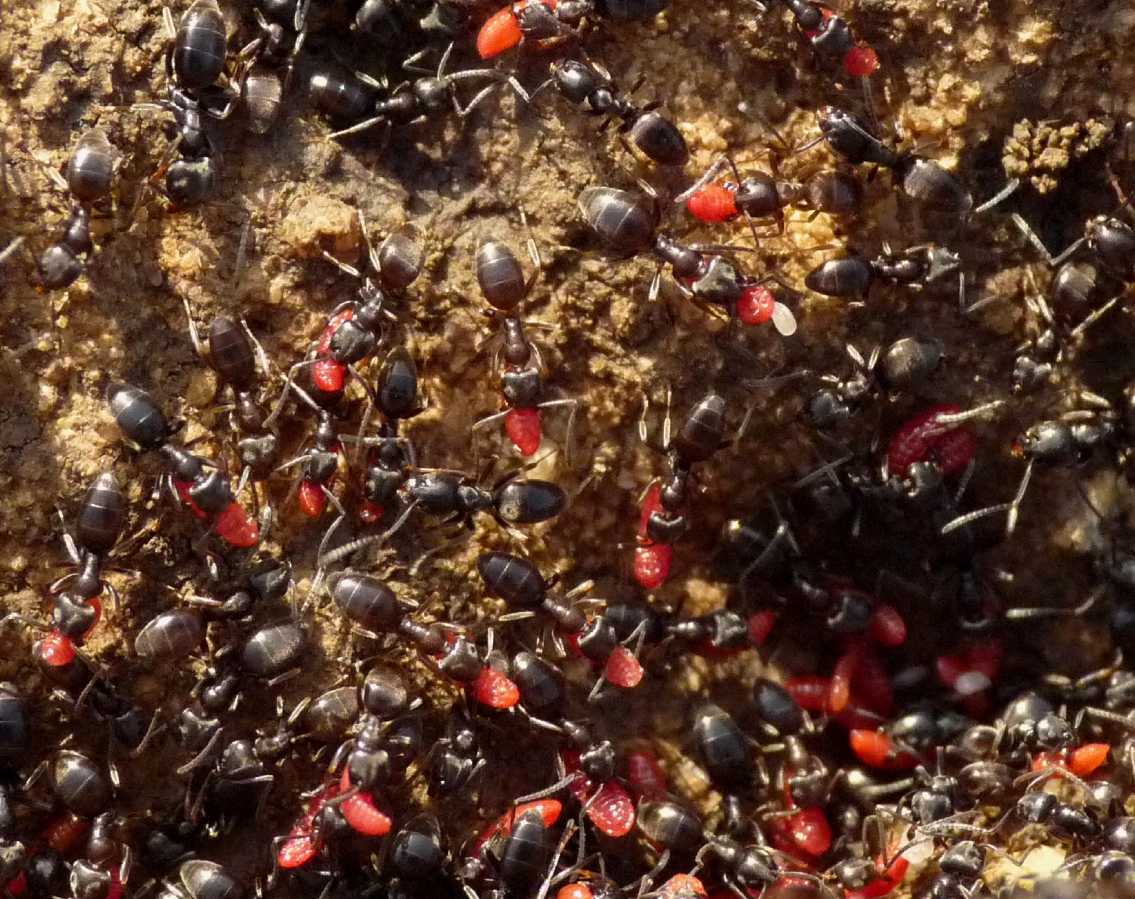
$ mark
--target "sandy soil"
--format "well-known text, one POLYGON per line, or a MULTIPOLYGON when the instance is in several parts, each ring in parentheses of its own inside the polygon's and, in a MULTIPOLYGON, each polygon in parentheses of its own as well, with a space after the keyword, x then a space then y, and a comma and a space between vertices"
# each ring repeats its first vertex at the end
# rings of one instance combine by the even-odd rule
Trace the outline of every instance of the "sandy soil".
MULTIPOLYGON (((732 422, 754 410, 747 432, 700 470, 693 533, 676 551, 674 579, 655 597, 662 606, 704 610, 723 603, 727 590, 706 564, 723 520, 756 509, 767 491, 833 457, 802 420, 802 399, 818 373, 848 371, 843 345, 850 340, 863 351, 909 333, 941 337, 950 357, 923 396, 884 402, 854 425, 861 446, 930 401, 970 404, 1007 397, 1012 348, 1038 327, 1023 300, 1051 277, 1002 214, 974 220, 953 236, 925 230, 882 172, 868 184, 864 215, 854 224, 790 210, 784 235, 770 234, 747 260, 801 288, 791 300, 801 329, 787 340, 766 327, 739 333, 686 302, 668 286, 657 303, 647 300, 651 261, 606 261, 594 250, 575 208, 581 188, 650 178, 662 191, 689 183, 681 175, 658 175, 628 156, 615 135, 546 91, 530 109, 504 93, 466 121, 424 122, 380 145, 376 134, 332 142, 328 124, 302 106, 262 138, 230 120, 216 130, 224 154, 220 197, 203 208, 173 215, 153 192, 138 197, 167 145, 160 119, 130 106, 160 95, 164 81, 160 4, 18 0, 0 13, 0 122, 7 189, 0 199, 0 242, 22 234, 27 244, 0 270, 0 447, 0 607, 44 620, 49 582, 65 571, 57 506, 69 520, 88 481, 110 467, 130 489, 132 530, 154 527, 111 579, 125 599, 88 645, 93 656, 149 702, 175 706, 166 674, 146 671, 130 650, 134 632, 201 573, 195 522, 157 498, 158 462, 125 449, 101 398, 109 381, 123 378, 151 390, 201 450, 225 452, 226 418, 212 409, 225 399, 188 340, 183 300, 203 325, 215 314, 243 315, 279 369, 301 359, 331 309, 354 295, 355 282, 319 257, 321 248, 355 264, 363 252, 354 214, 361 211, 375 241, 408 221, 425 237, 426 271, 399 306, 389 339, 412 347, 431 406, 409 428, 423 464, 477 471, 469 425, 498 406, 487 320, 472 268, 474 250, 484 238, 504 239, 523 252, 522 209, 545 264, 525 314, 552 327, 536 331, 553 393, 581 399, 573 468, 554 458, 554 477, 579 491, 570 510, 523 548, 545 571, 598 579, 605 596, 625 593, 638 494, 665 463, 637 437, 636 423, 647 395, 655 431, 668 387, 678 416, 711 387, 727 396, 732 422), (125 157, 112 206, 100 220, 89 274, 63 294, 33 290, 34 259, 58 234, 70 204, 45 171, 62 165, 82 128, 98 123, 125 157), (998 297, 975 317, 960 316, 952 281, 918 292, 882 286, 860 305, 804 292, 803 273, 845 246, 867 253, 929 240, 948 241, 965 258, 971 300, 998 297), (775 389, 748 383, 799 369, 813 374, 775 389), (252 226, 246 264, 237 272, 242 229, 252 226)), ((1125 87, 1135 81, 1135 14, 1124 1, 857 0, 841 9, 884 61, 874 89, 883 126, 956 173, 980 200, 995 193, 1010 173, 1030 181, 1013 202, 1052 248, 1078 237, 1085 217, 1113 209, 1098 151, 1101 129, 1130 114, 1125 87)), ((779 11, 758 17, 752 4, 678 1, 653 24, 596 28, 586 46, 626 86, 644 78, 639 97, 661 99, 691 145, 695 174, 727 150, 742 167, 765 168, 777 141, 764 119, 793 147, 815 136, 817 107, 859 103, 857 86, 838 87, 779 11)), ((1060 526, 1069 515, 1082 516, 1073 474, 1045 473, 1025 508, 1021 535, 986 560, 1017 574, 1005 590, 1021 599, 1057 602, 1083 586, 1083 566, 1067 564, 1066 550, 1086 538, 1060 526)), ((508 535, 485 517, 471 540, 440 556, 414 580, 396 572, 401 591, 442 612, 492 614, 472 565, 483 548, 508 545, 508 535)), ((1004 501, 1022 470, 1007 448, 1021 426, 1065 399, 1063 382, 977 426, 984 446, 973 488, 979 500, 1004 501)), ((682 663, 654 733, 663 738, 682 730, 686 711, 672 697, 737 695, 761 665, 751 661, 682 663)), ((1131 326, 1122 310, 1082 346, 1080 374, 1104 394, 1132 377, 1130 354, 1115 352, 1131 326)), ((282 474, 271 485, 283 519, 263 550, 290 554, 304 600, 320 526, 299 519, 282 474)), ((345 675, 341 629, 324 603, 314 615, 320 653, 284 691, 289 703, 345 675)), ((0 674, 36 694, 41 682, 27 658, 34 634, 14 626, 0 633, 0 674)), ((903 569, 902 551, 893 546, 849 554, 832 548, 844 570, 870 585, 884 563, 903 569)), ((681 238, 746 243, 744 229, 696 231, 676 209, 665 225, 681 238)), ((782 175, 799 179, 834 162, 824 146, 780 161, 782 175)), ((397 547, 405 563, 442 538, 419 519, 397 547)), ((518 462, 495 433, 479 453, 505 470, 518 462)), ((648 691, 619 710, 629 727, 655 709, 648 691)), ((176 802, 178 788, 145 777, 146 764, 130 782, 176 802)), ((538 59, 505 60, 531 88, 541 79, 538 59)), ((303 445, 311 419, 297 413, 284 430, 291 447, 303 445)), ((385 71, 383 55, 349 50, 359 69, 385 71)), ((659 744, 675 774, 684 766, 680 742, 659 744)), ((67 714, 53 706, 44 739, 69 727, 67 714)), ((271 823, 285 822, 295 809, 281 789, 271 823)), ((704 776, 687 764, 691 796, 706 793, 704 776)), ((941 572, 904 570, 927 591, 941 572)), ((249 28, 241 10, 225 6, 232 30, 249 28)), ((562 442, 563 418, 552 415, 546 431, 562 442)))

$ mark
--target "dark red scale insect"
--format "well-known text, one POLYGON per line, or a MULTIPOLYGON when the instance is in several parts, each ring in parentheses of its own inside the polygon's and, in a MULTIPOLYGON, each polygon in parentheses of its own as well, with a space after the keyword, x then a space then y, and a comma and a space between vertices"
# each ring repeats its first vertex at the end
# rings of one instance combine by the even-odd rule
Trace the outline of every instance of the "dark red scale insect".
POLYGON ((937 674, 941 683, 957 693, 966 712, 976 717, 981 717, 991 709, 988 693, 1000 671, 1004 650, 1001 640, 994 638, 970 641, 958 652, 937 657, 935 665, 937 674))
POLYGON ((645 590, 653 590, 663 585, 669 577, 673 554, 673 545, 653 541, 647 536, 648 524, 652 515, 662 512, 661 483, 654 483, 648 489, 642 504, 638 534, 638 545, 634 552, 633 571, 636 582, 645 590))
POLYGON ((779 616, 777 612, 770 610, 763 610, 750 616, 748 623, 749 642, 754 646, 758 647, 764 644, 775 625, 779 616))
POLYGON ((666 776, 654 754, 644 750, 630 750, 625 755, 627 781, 633 791, 641 798, 664 796, 668 791, 668 782, 666 776))
POLYGON ((962 412, 959 406, 948 404, 932 406, 905 422, 896 432, 889 443, 887 453, 887 468, 890 474, 905 478, 911 466, 918 462, 935 462, 946 476, 957 473, 966 467, 976 454, 977 445, 975 436, 966 428, 939 420, 944 416, 952 416, 962 412))
POLYGON ((860 654, 858 667, 852 678, 853 695, 869 709, 885 718, 890 717, 894 710, 894 702, 893 689, 890 676, 881 658, 873 648, 868 645, 860 654))
POLYGON ((868 632, 872 640, 881 645, 889 647, 896 647, 905 643, 907 632, 906 624, 900 613, 891 605, 881 603, 875 606, 871 619, 868 632))
POLYGON ((825 712, 831 690, 831 678, 815 675, 790 677, 785 683, 784 687, 798 705, 806 711, 817 712, 825 712))

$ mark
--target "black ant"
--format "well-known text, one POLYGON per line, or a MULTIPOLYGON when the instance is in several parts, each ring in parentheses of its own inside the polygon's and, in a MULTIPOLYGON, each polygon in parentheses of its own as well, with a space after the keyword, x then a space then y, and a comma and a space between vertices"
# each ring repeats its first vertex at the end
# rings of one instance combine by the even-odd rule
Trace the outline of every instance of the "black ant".
MULTIPOLYGON (((59 241, 44 251, 38 262, 39 277, 43 287, 49 290, 63 289, 74 283, 86 269, 86 262, 94 248, 90 228, 92 207, 109 195, 114 176, 121 163, 121 158, 102 130, 96 128, 83 133, 67 163, 65 178, 52 170, 51 177, 59 186, 68 191, 74 202, 72 211, 59 241)), ((5 248, 5 254, 13 251, 18 243, 5 248)))

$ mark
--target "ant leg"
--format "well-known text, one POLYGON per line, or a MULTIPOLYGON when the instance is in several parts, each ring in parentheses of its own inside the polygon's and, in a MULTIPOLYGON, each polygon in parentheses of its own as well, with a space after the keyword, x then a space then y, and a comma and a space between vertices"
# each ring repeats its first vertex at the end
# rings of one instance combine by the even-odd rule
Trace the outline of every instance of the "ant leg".
POLYGON ((980 416, 1005 404, 1006 400, 997 400, 957 413, 943 413, 935 416, 934 420, 935 424, 946 424, 950 425, 959 424, 980 416))
POLYGON ((172 41, 176 39, 177 31, 172 12, 169 7, 163 5, 162 10, 162 23, 166 38, 172 41))
POLYGON ((21 247, 24 241, 24 236, 18 236, 11 241, 0 253, 0 266, 21 247))
POLYGON ((1110 300, 1102 306, 1085 317, 1070 333, 1071 338, 1078 338, 1116 305, 1124 294, 1120 294, 1110 300))
MULTIPOLYGON (((727 165, 733 165, 732 160, 727 156, 723 155, 717 159, 695 183, 685 191, 675 196, 672 201, 675 205, 684 204, 718 176, 727 165)), ((738 175, 738 185, 741 180, 738 175)))
POLYGON ((452 41, 443 54, 440 64, 437 69, 424 67, 416 64, 428 54, 428 49, 421 50, 406 58, 402 64, 403 70, 409 73, 436 77, 440 80, 444 77, 443 73, 453 46, 452 41))
POLYGON ((192 344, 196 353, 206 364, 210 364, 207 352, 200 339, 199 333, 193 317, 192 310, 188 298, 183 298, 183 305, 186 313, 190 338, 192 344))
POLYGON ((1013 178, 1000 191, 991 198, 974 209, 972 215, 980 215, 991 210, 1002 203, 1018 190, 1020 183, 1019 179, 1013 178))
POLYGON ((409 504, 392 526, 386 531, 380 534, 359 538, 332 551, 318 560, 318 567, 324 568, 340 559, 350 555, 360 549, 373 545, 383 543, 398 531, 418 504, 417 500, 409 504))
POLYGON ((1101 586, 1093 591, 1084 602, 1077 606, 1070 608, 1030 608, 1020 607, 1006 610, 1002 615, 1006 620, 1027 620, 1039 618, 1058 617, 1081 617, 1089 612, 1103 594, 1105 588, 1101 586))
POLYGON ((269 429, 282 412, 290 391, 294 390, 298 396, 306 402, 316 412, 320 411, 319 407, 304 390, 294 383, 294 374, 301 369, 318 361, 314 358, 296 363, 290 367, 285 377, 285 381, 281 396, 273 410, 263 422, 265 429, 269 429))
POLYGON ((459 118, 464 118, 468 116, 491 95, 499 85, 491 84, 480 90, 466 106, 462 107, 455 91, 451 93, 451 97, 454 109, 459 118))
POLYGON ((480 430, 498 421, 502 420, 508 416, 512 409, 508 409, 501 412, 482 418, 471 426, 471 431, 475 431, 480 430))
POLYGON ((579 406, 579 400, 575 398, 566 398, 562 399, 550 400, 538 404, 536 408, 541 410, 550 408, 567 406, 571 409, 566 430, 564 449, 565 463, 569 469, 571 465, 571 451, 574 422, 579 406))
POLYGON ((1057 256, 1053 257, 1041 240, 1024 218, 1016 213, 1012 213, 1011 218, 1014 223, 1036 250, 1040 252, 1049 266, 1054 268, 1059 266, 1073 255, 1086 241, 1086 237, 1081 237, 1075 241, 1067 248, 1057 256))
MULTIPOLYGON (((378 115, 357 124, 341 130, 330 133, 328 137, 335 140, 351 135, 363 132, 381 123, 388 121, 386 117, 382 115, 378 115)), ((353 271, 346 267, 341 265, 340 267, 347 271, 353 271)), ((323 255, 326 257, 330 255, 324 251, 323 255)))

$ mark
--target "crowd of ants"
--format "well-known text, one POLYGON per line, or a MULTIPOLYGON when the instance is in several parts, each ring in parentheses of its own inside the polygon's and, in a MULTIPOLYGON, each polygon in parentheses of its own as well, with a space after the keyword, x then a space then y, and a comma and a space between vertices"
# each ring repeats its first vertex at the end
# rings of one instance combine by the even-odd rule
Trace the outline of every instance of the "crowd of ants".
MULTIPOLYGON (((250 895, 643 899, 870 899, 910 892, 925 898, 1135 896, 1135 673, 1135 558, 1111 529, 1087 563, 1096 587, 1077 601, 1006 608, 985 559, 1017 531, 1035 468, 1128 472, 1135 438, 1135 380, 1111 398, 1081 388, 1067 411, 1024 424, 1001 462, 1022 467, 1019 484, 997 504, 976 507, 966 494, 992 448, 983 427, 1067 376, 1091 327, 1114 310, 1135 275, 1135 229, 1117 214, 1091 217, 1080 239, 1054 256, 1017 211, 1004 216, 1055 271, 1049 293, 1028 300, 1037 333, 1013 352, 1009 395, 944 399, 934 387, 955 349, 933 335, 906 333, 866 353, 848 344, 842 371, 801 370, 767 382, 806 381, 800 419, 833 453, 708 541, 699 534, 703 483, 730 475, 721 459, 746 439, 731 383, 689 394, 675 428, 669 391, 660 439, 652 439, 644 400, 638 437, 657 452, 657 477, 641 487, 637 528, 619 548, 627 564, 613 593, 574 572, 543 572, 529 557, 529 535, 566 511, 577 492, 529 473, 571 467, 584 400, 560 392, 524 311, 544 263, 529 237, 527 266, 504 240, 482 240, 474 256, 502 409, 473 423, 470 443, 496 442, 522 461, 500 474, 429 467, 418 456, 416 419, 430 404, 398 322, 425 267, 420 235, 409 225, 375 242, 359 214, 367 254, 359 267, 323 254, 358 283, 356 295, 332 310, 305 358, 280 371, 243 318, 219 315, 205 328, 185 301, 190 344, 228 394, 212 455, 195 449, 163 399, 132 383, 109 383, 105 405, 129 452, 193 533, 186 553, 202 576, 160 588, 157 613, 136 624, 130 647, 108 651, 98 629, 109 596, 121 632, 132 617, 110 579, 155 528, 122 537, 137 514, 114 472, 97 475, 62 536, 70 570, 50 587, 50 618, 11 612, 0 619, 4 643, 28 633, 42 696, 0 681, 0 897, 235 899, 250 895), (1036 667, 1020 623, 1098 619, 1115 654, 1077 677, 1036 667), (475 556, 474 608, 440 601, 427 566, 488 522, 501 533, 475 556), (729 587, 729 602, 712 612, 686 614, 671 575, 697 566, 729 587), (683 665, 723 666, 748 653, 763 660, 719 698, 682 682, 683 665), (292 508, 319 526, 313 569, 299 576, 277 545, 292 508), (700 803, 672 778, 681 752, 697 761, 717 799, 700 803), (912 559, 851 564, 861 539, 900 541, 912 559), (328 688, 293 687, 332 644, 342 676, 328 688), (66 738, 46 746, 43 717, 49 703, 68 725, 66 738), (930 595, 907 576, 916 570, 949 573, 930 595), (685 560, 677 551, 689 542, 716 546, 712 558, 685 560), (443 523, 445 540, 422 540, 421 516, 443 523), (151 797, 139 786, 157 770, 173 771, 151 797), (414 564, 378 567, 409 544, 414 564), (651 730, 653 720, 677 720, 681 736, 651 730), (159 700, 136 685, 163 679, 159 700), (869 419, 870 446, 852 436, 869 419), (293 421, 310 435, 292 446, 293 421)), ((654 104, 639 105, 582 46, 589 27, 655 18, 668 0, 520 0, 478 19, 471 3, 363 0, 348 27, 360 39, 421 48, 399 59, 408 79, 396 86, 318 54, 330 15, 317 0, 256 0, 251 37, 234 55, 217 0, 194 0, 178 20, 166 9, 165 96, 137 108, 168 120, 170 143, 146 184, 178 211, 216 200, 222 163, 212 121, 237 116, 257 135, 272 131, 298 85, 343 141, 377 128, 389 134, 451 113, 463 119, 505 87, 528 106, 545 90, 616 127, 627 153, 645 167, 680 173, 691 159, 683 132, 654 104), (512 57, 548 58, 546 81, 525 86, 512 57), (479 67, 455 68, 474 27, 479 67)), ((783 339, 795 335, 802 293, 777 272, 755 272, 739 245, 687 243, 667 223, 681 207, 707 228, 742 218, 756 245, 759 225, 785 232, 787 208, 851 221, 863 210, 866 181, 881 173, 933 234, 933 241, 825 260, 803 278, 807 292, 863 305, 882 284, 920 291, 957 277, 958 316, 969 321, 991 300, 972 302, 958 235, 1014 197, 1015 180, 980 203, 957 174, 883 136, 871 87, 880 59, 843 15, 812 0, 770 0, 743 13, 793 28, 845 102, 818 109, 815 140, 770 157, 769 171, 742 171, 726 156, 671 197, 650 187, 585 186, 577 211, 598 248, 613 262, 645 255, 658 264, 650 299, 668 287, 735 330, 769 324, 783 339), (825 144, 836 164, 797 183, 781 179, 778 160, 825 144)), ((95 249, 90 223, 111 196, 122 162, 102 128, 82 134, 56 183, 73 204, 61 236, 38 256, 38 285, 63 290, 81 278, 95 249)))

